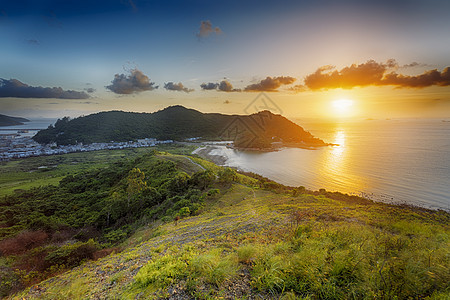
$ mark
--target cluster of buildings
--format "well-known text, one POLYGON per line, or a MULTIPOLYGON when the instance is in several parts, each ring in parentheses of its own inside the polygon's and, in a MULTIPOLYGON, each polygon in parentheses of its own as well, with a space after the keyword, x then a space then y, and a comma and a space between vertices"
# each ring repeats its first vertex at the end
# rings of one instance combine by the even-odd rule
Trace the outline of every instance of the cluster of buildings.
POLYGON ((138 139, 137 141, 119 142, 99 143, 95 143, 84 145, 80 143, 76 145, 56 145, 56 143, 44 145, 42 145, 36 142, 29 136, 23 136, 16 134, 0 134, 0 161, 6 161, 15 158, 23 158, 35 156, 48 155, 63 154, 77 152, 81 152, 101 150, 107 150, 131 148, 148 147, 155 146, 158 144, 162 144, 173 143, 173 140, 168 140, 160 141, 152 138, 138 139))

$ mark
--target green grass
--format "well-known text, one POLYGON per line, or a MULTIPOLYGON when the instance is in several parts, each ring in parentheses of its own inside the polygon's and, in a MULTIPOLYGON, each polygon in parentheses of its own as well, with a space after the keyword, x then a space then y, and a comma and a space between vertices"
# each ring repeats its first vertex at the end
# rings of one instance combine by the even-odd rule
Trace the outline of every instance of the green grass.
POLYGON ((108 166, 111 162, 125 158, 132 159, 144 154, 155 150, 169 152, 175 154, 190 154, 195 147, 193 146, 182 146, 169 144, 155 147, 126 149, 120 150, 106 150, 48 156, 32 157, 24 159, 17 159, 0 163, 0 197, 14 193, 14 190, 26 190, 35 187, 50 185, 57 185, 61 179, 67 175, 108 166))
MULTIPOLYGON (((143 227, 122 244, 124 251, 89 263, 38 285, 43 288, 42 298, 51 299, 56 295, 78 299, 96 298, 104 294, 123 299, 168 297, 174 293, 182 295, 186 298, 215 299, 222 297, 239 299, 252 298, 283 299, 450 299, 450 214, 443 212, 360 201, 356 202, 350 199, 334 200, 322 195, 299 194, 298 196, 257 188, 256 180, 240 175, 237 183, 225 187, 219 184, 210 188, 219 188, 221 192, 207 199, 202 214, 181 219, 178 224, 157 222, 143 227)), ((171 156, 163 154, 166 158, 179 163, 179 168, 188 170, 197 168, 179 154, 171 156)), ((194 157, 195 162, 218 173, 220 168, 194 157)), ((32 291, 27 290, 14 297, 20 298, 34 295, 32 291)))

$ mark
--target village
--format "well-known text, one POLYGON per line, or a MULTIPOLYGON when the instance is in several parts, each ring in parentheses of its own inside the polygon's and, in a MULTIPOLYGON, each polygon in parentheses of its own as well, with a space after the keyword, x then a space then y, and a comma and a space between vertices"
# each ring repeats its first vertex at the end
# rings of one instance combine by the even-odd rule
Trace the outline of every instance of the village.
POLYGON ((173 140, 165 140, 161 141, 153 138, 149 138, 139 139, 135 141, 121 142, 96 143, 88 144, 79 143, 75 145, 58 145, 55 143, 42 145, 34 141, 31 136, 24 136, 17 133, 9 133, 7 134, 0 134, 0 161, 7 161, 11 159, 46 155, 67 154, 65 153, 82 152, 104 150, 123 149, 128 148, 151 147, 160 144, 164 144, 173 143, 173 140))

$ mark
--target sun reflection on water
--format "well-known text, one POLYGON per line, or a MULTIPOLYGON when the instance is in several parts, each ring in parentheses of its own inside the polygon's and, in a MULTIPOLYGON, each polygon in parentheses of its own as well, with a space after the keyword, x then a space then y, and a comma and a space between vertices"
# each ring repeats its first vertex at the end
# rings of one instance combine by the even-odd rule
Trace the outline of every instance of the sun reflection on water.
POLYGON ((345 132, 342 130, 337 131, 337 132, 333 143, 338 145, 336 146, 334 146, 331 153, 333 157, 332 156, 332 160, 336 161, 338 160, 342 160, 343 158, 344 153, 345 149, 345 137, 346 139, 345 132))

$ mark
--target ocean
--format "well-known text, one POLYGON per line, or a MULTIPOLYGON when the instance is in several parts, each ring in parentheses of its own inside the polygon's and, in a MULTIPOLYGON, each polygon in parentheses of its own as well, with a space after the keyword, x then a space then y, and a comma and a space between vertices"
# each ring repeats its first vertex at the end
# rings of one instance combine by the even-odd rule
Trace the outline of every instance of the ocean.
POLYGON ((39 130, 48 128, 48 126, 55 123, 57 119, 49 118, 43 118, 39 119, 32 119, 28 122, 24 122, 23 125, 19 125, 3 126, 0 127, 0 133, 13 133, 17 131, 11 129, 13 129, 24 130, 29 130, 29 131, 25 133, 20 133, 21 136, 34 136, 38 131, 39 130), (30 130, 28 129, 39 129, 37 130, 30 130))
POLYGON ((286 148, 276 152, 237 151, 219 145, 211 154, 225 156, 225 165, 256 173, 283 184, 291 186, 302 186, 314 190, 324 188, 329 191, 336 191, 363 196, 378 201, 393 203, 405 203, 435 209, 450 210, 450 123, 439 120, 367 120, 356 122, 329 123, 296 122, 306 130, 329 143, 339 144, 339 146, 331 146, 312 150, 293 148, 286 148))
MULTIPOLYGON (((223 156, 226 160, 224 165, 238 168, 242 170, 257 173, 280 183, 291 186, 304 186, 309 189, 316 190, 323 188, 327 190, 359 195, 378 201, 397 203, 405 203, 435 209, 444 209, 450 211, 450 123, 439 120, 369 120, 356 122, 326 123, 308 122, 300 120, 292 120, 308 131, 329 143, 339 144, 339 146, 332 146, 311 150, 295 148, 286 148, 276 152, 237 151, 218 144, 211 154, 223 156)), ((20 126, 0 127, 0 132, 7 133, 4 129, 44 129, 55 122, 55 119, 37 119, 20 126)), ((21 135, 34 135, 36 130, 21 135)))

